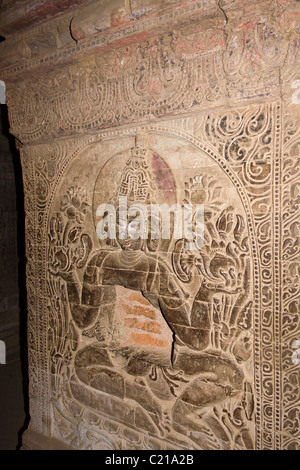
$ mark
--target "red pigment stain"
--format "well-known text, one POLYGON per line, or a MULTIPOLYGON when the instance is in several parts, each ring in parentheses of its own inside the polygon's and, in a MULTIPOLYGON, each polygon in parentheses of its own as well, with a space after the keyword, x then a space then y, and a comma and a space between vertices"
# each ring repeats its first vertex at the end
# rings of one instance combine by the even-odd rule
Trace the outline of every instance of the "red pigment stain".
POLYGON ((148 332, 151 333, 157 334, 161 334, 161 325, 155 322, 148 321, 142 320, 135 318, 125 318, 124 323, 128 328, 134 328, 143 330, 148 332))
POLYGON ((134 35, 127 38, 124 38, 120 40, 114 42, 114 45, 118 47, 120 46, 122 47, 126 47, 130 45, 134 44, 139 41, 143 40, 149 37, 149 33, 147 32, 143 32, 134 35))
POLYGON ((150 335, 146 334, 140 334, 131 332, 130 335, 131 339, 136 343, 143 346, 153 346, 161 348, 168 347, 168 343, 166 341, 154 338, 150 335))
POLYGON ((131 315, 142 315, 153 320, 157 319, 156 318, 156 314, 155 311, 151 310, 151 309, 144 306, 139 305, 141 306, 135 305, 137 306, 131 306, 124 304, 122 304, 122 307, 126 314, 131 315))
POLYGON ((155 173, 159 190, 163 192, 166 200, 170 200, 171 202, 175 202, 176 198, 176 189, 174 181, 172 174, 170 170, 164 161, 157 155, 153 153, 152 158, 152 167, 155 173))
POLYGON ((131 301, 135 301, 148 307, 152 307, 151 306, 148 300, 144 297, 143 296, 140 292, 135 291, 131 291, 129 295, 125 297, 127 298, 131 301))

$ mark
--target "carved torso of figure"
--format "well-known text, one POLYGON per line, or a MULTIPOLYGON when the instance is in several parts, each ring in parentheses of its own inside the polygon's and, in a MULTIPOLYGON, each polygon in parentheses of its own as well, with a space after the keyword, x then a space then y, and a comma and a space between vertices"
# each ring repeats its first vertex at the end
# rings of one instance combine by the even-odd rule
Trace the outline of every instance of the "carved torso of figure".
POLYGON ((136 252, 128 252, 121 250, 123 251, 114 252, 108 255, 102 263, 99 282, 104 285, 121 285, 129 289, 138 290, 144 292, 151 292, 153 289, 154 280, 157 269, 158 260, 151 256, 147 256, 144 252, 140 250, 136 252))
POLYGON ((204 287, 200 290, 190 307, 188 300, 188 296, 182 289, 172 273, 169 266, 156 255, 147 254, 140 250, 133 251, 120 250, 109 252, 101 252, 93 256, 85 271, 81 300, 74 307, 76 321, 80 324, 82 319, 78 317, 81 307, 84 316, 86 309, 90 309, 90 322, 87 317, 84 326, 88 326, 95 318, 95 308, 101 308, 101 292, 106 285, 119 285, 129 289, 140 291, 152 303, 160 308, 163 315, 175 335, 188 347, 195 350, 203 350, 208 344, 210 325, 209 311, 207 303, 209 299, 204 297, 208 290, 204 287))

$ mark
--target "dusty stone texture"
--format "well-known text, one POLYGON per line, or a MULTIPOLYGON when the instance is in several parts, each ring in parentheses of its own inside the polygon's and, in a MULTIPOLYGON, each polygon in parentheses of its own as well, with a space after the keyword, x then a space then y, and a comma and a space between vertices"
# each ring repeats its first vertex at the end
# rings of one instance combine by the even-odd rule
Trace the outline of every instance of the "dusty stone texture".
POLYGON ((299 449, 299 442, 299 159, 299 3, 292 0, 260 1, 178 1, 95 3, 80 11, 71 12, 7 39, 1 46, 2 74, 7 86, 11 131, 20 143, 25 193, 27 257, 28 317, 31 423, 25 439, 25 448, 52 448, 56 443, 78 449, 299 449), (100 204, 117 205, 119 195, 127 195, 132 203, 193 205, 204 204, 204 246, 189 251, 183 238, 164 238, 130 241, 99 240, 96 233, 101 218, 97 210, 100 204))
POLYGON ((9 146, 8 138, 4 134, 4 130, 2 126, 2 118, 4 121, 4 111, 1 107, 0 116, 1 120, 0 127, 0 172, 1 176, 0 187, 0 255, 1 259, 0 272, 0 340, 5 341, 6 351, 6 363, 19 359, 20 351, 19 326, 19 317, 20 313, 19 304, 18 267, 19 262, 18 258, 17 241, 17 211, 16 190, 14 168, 13 156, 9 146))

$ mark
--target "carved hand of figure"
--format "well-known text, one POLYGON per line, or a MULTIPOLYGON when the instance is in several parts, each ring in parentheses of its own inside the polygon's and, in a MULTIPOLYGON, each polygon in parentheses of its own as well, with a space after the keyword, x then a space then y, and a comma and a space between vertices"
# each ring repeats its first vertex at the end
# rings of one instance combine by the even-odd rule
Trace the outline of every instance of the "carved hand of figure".
MULTIPOLYGON (((228 207, 220 213, 207 211, 205 218, 204 245, 197 251, 187 251, 185 240, 177 241, 172 258, 173 268, 178 278, 185 283, 191 283, 198 280, 199 288, 194 300, 191 316, 192 327, 201 329, 203 325, 204 313, 207 320, 211 317, 212 323, 211 345, 225 351, 230 350, 239 361, 247 360, 251 351, 248 334, 251 323, 251 304, 249 300, 250 278, 250 252, 248 244, 248 239, 245 233, 245 223, 243 217, 236 213, 232 207, 228 207)), ((202 342, 203 347, 209 343, 202 342)))
POLYGON ((49 257, 50 261, 49 265, 50 271, 53 275, 59 276, 65 280, 70 280, 75 269, 83 267, 87 260, 92 248, 92 242, 90 236, 83 232, 83 223, 86 215, 86 211, 88 204, 86 200, 86 195, 83 189, 76 186, 72 186, 68 190, 65 195, 60 207, 60 212, 58 212, 51 218, 49 229, 49 242, 50 246, 49 257))
POLYGON ((82 227, 71 222, 69 219, 65 225, 60 214, 56 214, 58 216, 51 218, 49 235, 50 245, 49 259, 50 259, 49 267, 51 274, 58 276, 67 281, 71 279, 76 268, 80 269, 85 265, 92 248, 92 242, 90 237, 88 234, 82 233, 82 227))
POLYGON ((245 259, 249 253, 249 249, 247 239, 243 234, 245 227, 244 219, 239 215, 235 215, 234 211, 232 207, 228 207, 217 217, 210 213, 206 214, 205 221, 204 244, 200 250, 191 252, 187 250, 185 240, 180 240, 176 242, 173 254, 173 268, 179 278, 182 282, 190 282, 195 274, 200 275, 200 280, 205 283, 206 287, 216 290, 221 289, 225 290, 229 293, 238 293, 241 289, 243 273, 245 266, 245 259))

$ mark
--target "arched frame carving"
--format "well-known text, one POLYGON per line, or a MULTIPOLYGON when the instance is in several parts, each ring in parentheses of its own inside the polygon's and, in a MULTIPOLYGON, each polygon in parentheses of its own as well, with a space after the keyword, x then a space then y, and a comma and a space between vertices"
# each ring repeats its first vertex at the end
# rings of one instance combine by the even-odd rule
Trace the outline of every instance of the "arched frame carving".
POLYGON ((278 215, 281 209, 280 187, 282 175, 281 147, 282 115, 281 104, 272 103, 259 106, 254 106, 236 111, 238 129, 234 129, 226 135, 226 116, 229 123, 228 116, 234 113, 212 113, 208 116, 192 117, 120 130, 106 131, 88 137, 57 141, 53 144, 29 146, 22 150, 27 222, 28 291, 34 294, 34 298, 29 295, 29 351, 32 400, 37 400, 38 404, 32 417, 32 426, 37 432, 42 423, 48 423, 49 438, 51 436, 53 423, 58 419, 49 406, 49 398, 55 384, 49 372, 49 357, 47 301, 47 265, 46 261, 47 249, 46 245, 50 208, 57 189, 70 164, 83 149, 92 144, 103 139, 111 139, 121 136, 133 136, 141 129, 151 134, 158 134, 171 136, 179 140, 190 142, 213 159, 227 175, 239 192, 247 217, 247 222, 251 240, 254 271, 254 318, 255 404, 256 448, 278 448, 282 445, 281 440, 282 419, 281 382, 281 320, 280 316, 281 294, 281 223, 278 215), (230 159, 228 148, 229 141, 244 133, 249 121, 252 125, 252 132, 247 134, 249 152, 258 149, 260 144, 268 147, 269 153, 265 154, 266 168, 259 183, 259 172, 256 182, 260 189, 258 193, 252 190, 247 173, 245 158, 230 159), (218 134, 217 129, 219 122, 223 122, 223 134, 218 134), (254 120, 258 127, 255 132, 254 120), (263 121, 264 127, 257 124, 263 121), (274 336, 269 334, 272 329, 274 336))

